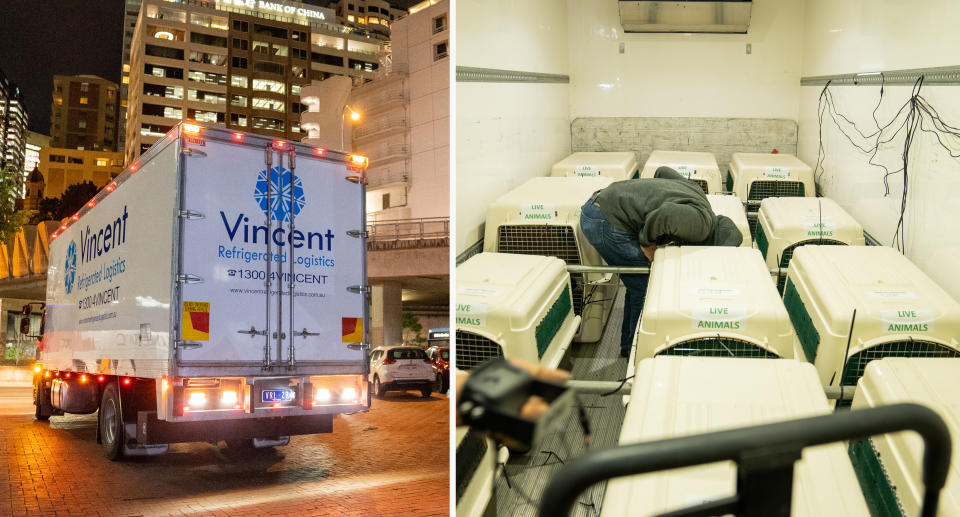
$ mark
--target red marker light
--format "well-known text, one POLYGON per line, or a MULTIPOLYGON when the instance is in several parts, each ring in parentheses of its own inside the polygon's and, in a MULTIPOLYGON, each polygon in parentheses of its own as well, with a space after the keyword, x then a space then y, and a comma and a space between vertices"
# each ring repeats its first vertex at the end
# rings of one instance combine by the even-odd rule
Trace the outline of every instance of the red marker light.
POLYGON ((285 145, 285 142, 281 141, 274 141, 275 146, 282 149, 285 145))
POLYGON ((44 373, 44 377, 47 378, 49 378, 51 376, 49 371, 45 371, 44 373))
POLYGON ((280 406, 280 402, 274 402, 273 407, 275 408, 279 408, 280 406))
POLYGON ((87 376, 84 374, 82 374, 80 378, 80 382, 85 383, 87 380, 87 376))
POLYGON ((106 190, 109 192, 111 192, 116 188, 114 184, 110 184, 106 186, 106 190))
POLYGON ((92 200, 87 203, 88 208, 89 207, 94 207, 96 203, 94 200, 92 200))
POLYGON ((54 233, 50 235, 50 240, 54 240, 57 236, 57 235, 58 234, 54 233))
POLYGON ((99 375, 98 378, 98 382, 103 382, 105 379, 106 378, 102 375, 99 375))
POLYGON ((233 133, 233 135, 234 139, 238 141, 242 141, 244 136, 242 133, 233 133))
POLYGON ((59 371, 58 371, 53 374, 58 377, 59 377, 60 373, 59 371))
POLYGON ((62 230, 66 230, 67 229, 67 225, 66 224, 62 224, 64 225, 61 225, 60 229, 62 230))
POLYGON ((126 385, 130 385, 131 383, 131 379, 129 378, 124 378, 122 381, 123 384, 126 385))
POLYGON ((186 412, 190 411, 190 407, 188 406, 184 406, 183 409, 184 412, 186 412))
POLYGON ((138 165, 139 164, 135 163, 130 166, 130 171, 133 172, 137 171, 138 169, 138 165))
POLYGON ((65 378, 69 378, 71 377, 71 373, 70 372, 66 372, 65 374, 65 378))
POLYGON ((74 214, 71 218, 73 221, 77 221, 79 219, 79 215, 78 214, 74 214))
POLYGON ((317 148, 316 147, 315 151, 318 156, 323 156, 325 152, 325 149, 317 148))

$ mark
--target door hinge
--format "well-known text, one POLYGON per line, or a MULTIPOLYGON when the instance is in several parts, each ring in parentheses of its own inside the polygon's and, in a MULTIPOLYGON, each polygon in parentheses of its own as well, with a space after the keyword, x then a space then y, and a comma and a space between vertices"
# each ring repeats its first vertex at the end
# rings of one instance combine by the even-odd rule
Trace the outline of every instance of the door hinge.
POLYGON ((178 282, 188 284, 198 283, 202 283, 203 281, 202 277, 195 275, 181 274, 177 276, 178 282))
POLYGON ((189 220, 194 219, 204 219, 205 215, 202 213, 190 210, 180 210, 179 215, 181 218, 189 220))
POLYGON ((368 293, 370 292, 370 286, 362 286, 357 285, 353 286, 346 287, 348 291, 355 294, 368 293))
POLYGON ((363 230, 349 230, 345 233, 349 236, 356 238, 367 238, 369 237, 369 233, 367 231, 363 230))
POLYGON ((204 344, 196 342, 191 342, 180 340, 175 340, 175 349, 181 349, 186 350, 200 348, 204 344))
POLYGON ((199 150, 188 148, 183 148, 181 152, 186 155, 200 157, 205 157, 208 155, 204 152, 199 150))

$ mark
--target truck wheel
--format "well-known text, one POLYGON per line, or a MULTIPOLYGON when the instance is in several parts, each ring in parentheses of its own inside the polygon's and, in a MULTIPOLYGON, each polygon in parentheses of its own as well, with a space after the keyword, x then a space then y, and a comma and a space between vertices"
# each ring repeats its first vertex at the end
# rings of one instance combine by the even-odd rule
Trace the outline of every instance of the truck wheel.
POLYGON ((432 391, 432 389, 430 385, 426 385, 428 386, 422 387, 420 391, 423 398, 430 398, 432 391))
POLYGON ((99 413, 102 446, 106 457, 112 461, 120 459, 123 453, 124 431, 120 406, 118 393, 115 385, 111 384, 105 388, 102 398, 99 413))
POLYGON ((377 398, 383 398, 386 391, 384 387, 381 383, 378 376, 374 376, 373 390, 377 398))
POLYGON ((35 403, 35 419, 38 421, 48 421, 51 415, 47 410, 49 406, 44 396, 44 390, 42 386, 38 388, 35 403))

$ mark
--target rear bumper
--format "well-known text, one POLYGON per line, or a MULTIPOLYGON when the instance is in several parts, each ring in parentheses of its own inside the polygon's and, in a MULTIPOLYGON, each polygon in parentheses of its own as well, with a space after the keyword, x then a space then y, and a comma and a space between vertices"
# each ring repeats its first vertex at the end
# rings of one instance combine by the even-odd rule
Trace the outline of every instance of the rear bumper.
POLYGON ((275 437, 307 434, 332 433, 333 414, 259 418, 182 422, 169 422, 158 420, 155 412, 139 411, 136 438, 138 443, 142 445, 187 442, 215 442, 220 440, 275 437))

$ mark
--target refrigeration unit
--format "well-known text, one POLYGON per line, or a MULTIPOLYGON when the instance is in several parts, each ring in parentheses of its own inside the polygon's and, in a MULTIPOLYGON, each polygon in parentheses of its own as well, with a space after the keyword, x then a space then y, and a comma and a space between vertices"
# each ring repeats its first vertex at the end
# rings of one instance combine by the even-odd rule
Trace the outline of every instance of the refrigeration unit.
POLYGON ((633 364, 655 356, 703 356, 754 358, 794 358, 796 338, 787 313, 779 296, 769 279, 769 273, 758 250, 740 247, 703 247, 686 246, 658 248, 653 262, 642 316, 636 332, 633 364))
MULTIPOLYGON (((886 358, 868 365, 855 394, 852 407, 858 409, 904 402, 918 403, 936 411, 946 424, 955 445, 960 437, 960 417, 956 411, 960 401, 960 393, 957 372, 960 367, 960 359, 930 359, 886 358)), ((923 446, 919 437, 913 433, 891 433, 849 442, 848 452, 868 501, 880 503, 880 510, 897 509, 901 515, 919 515, 923 493, 922 458, 923 446)), ((960 515, 960 450, 954 445, 946 485, 940 494, 938 515, 960 515)), ((873 516, 882 513, 871 508, 873 516)))
POLYGON ((640 178, 653 178, 657 169, 662 166, 670 167, 697 184, 707 194, 723 194, 721 174, 714 155, 708 152, 690 152, 655 150, 650 155, 640 174, 640 178))
POLYGON ((552 368, 557 367, 578 329, 581 318, 573 313, 571 282, 563 261, 554 257, 496 253, 481 253, 472 257, 457 268, 456 309, 456 367, 462 370, 468 370, 489 359, 501 357, 509 359, 518 358, 552 368))
MULTIPOLYGON (((769 197, 812 197, 816 196, 813 172, 811 168, 791 154, 741 153, 732 153, 726 180, 726 189, 744 201, 760 201, 769 197)), ((756 234, 756 211, 759 209, 755 206, 748 206, 748 219, 751 225, 751 233, 756 234)))
MULTIPOLYGON (((627 407, 619 439, 620 445, 644 442, 826 414, 831 410, 814 368, 800 361, 705 358, 691 357, 657 357, 639 362, 631 393, 632 403, 627 407)), ((608 482, 600 514, 604 517, 655 515, 727 497, 737 492, 737 467, 733 462, 725 461, 613 479, 608 482)), ((790 516, 847 515, 869 515, 853 468, 841 442, 805 449, 793 472, 793 491, 790 516)))
POLYGON ((960 305, 910 261, 892 248, 876 246, 803 246, 796 250, 789 265, 783 300, 800 342, 802 357, 814 364, 824 385, 855 386, 870 361, 886 357, 960 357, 960 305))
POLYGON ((630 179, 638 177, 638 163, 634 152, 576 152, 553 165, 550 176, 555 177, 609 177, 616 181, 630 179))
MULTIPOLYGON (((602 258, 582 234, 580 227, 580 209, 592 194, 614 182, 611 177, 537 177, 529 180, 496 200, 488 206, 485 226, 484 251, 557 257, 572 265, 604 265, 602 258)), ((616 275, 596 273, 587 274, 578 273, 570 275, 574 313, 582 318, 580 330, 576 340, 582 342, 594 342, 600 339, 607 316, 613 304, 619 281, 616 275)))
POLYGON ((765 258, 769 269, 779 268, 783 271, 773 276, 782 294, 786 276, 786 270, 796 248, 805 245, 865 245, 862 226, 831 198, 802 198, 767 198, 762 201, 758 215, 756 235, 757 246, 765 258))
POLYGON ((743 235, 743 240, 740 246, 749 248, 753 246, 753 241, 751 235, 750 226, 746 216, 745 208, 741 200, 735 196, 718 194, 708 194, 707 198, 714 213, 719 216, 722 215, 731 219, 743 235))

